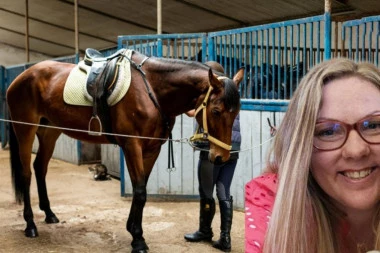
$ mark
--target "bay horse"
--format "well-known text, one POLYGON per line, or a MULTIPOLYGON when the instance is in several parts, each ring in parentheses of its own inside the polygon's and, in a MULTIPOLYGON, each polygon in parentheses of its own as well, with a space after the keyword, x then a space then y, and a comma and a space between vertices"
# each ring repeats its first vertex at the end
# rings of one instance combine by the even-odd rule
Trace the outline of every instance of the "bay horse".
MULTIPOLYGON (((129 60, 131 64, 131 80, 129 89, 119 102, 109 108, 110 131, 114 134, 114 143, 120 146, 124 154, 133 189, 133 196, 126 228, 132 236, 132 252, 148 252, 148 247, 143 236, 142 219, 147 196, 146 188, 149 176, 163 144, 174 126, 176 116, 201 106, 203 113, 198 113, 195 119, 209 130, 205 139, 211 136, 209 158, 212 163, 222 163, 228 160, 233 122, 240 109, 240 98, 238 86, 243 77, 243 71, 239 71, 232 79, 218 76, 207 66, 200 62, 149 57, 134 51, 129 60), (146 138, 128 137, 130 136, 150 137, 146 138)), ((45 223, 59 223, 58 219, 51 209, 46 186, 46 176, 57 138, 63 133, 71 137, 82 141, 101 144, 110 144, 106 133, 99 135, 92 135, 87 132, 89 122, 93 115, 93 109, 89 106, 78 106, 65 103, 63 96, 64 87, 70 73, 76 64, 58 62, 49 60, 37 63, 19 75, 10 85, 6 95, 10 117, 9 138, 12 179, 16 200, 20 204, 24 204, 23 217, 26 222, 25 237, 38 237, 37 227, 34 222, 30 196, 31 172, 31 154, 33 142, 36 134, 39 142, 39 147, 33 164, 38 190, 40 209, 45 212, 45 223), (83 130, 77 132, 71 129, 83 130)))

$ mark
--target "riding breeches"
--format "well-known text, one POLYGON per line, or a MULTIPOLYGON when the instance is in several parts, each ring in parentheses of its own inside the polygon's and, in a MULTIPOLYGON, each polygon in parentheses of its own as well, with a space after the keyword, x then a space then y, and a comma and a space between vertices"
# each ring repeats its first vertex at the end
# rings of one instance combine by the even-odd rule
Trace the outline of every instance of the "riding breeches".
POLYGON ((212 198, 214 186, 216 186, 216 193, 218 200, 226 200, 230 199, 230 188, 234 173, 237 162, 237 159, 231 159, 221 165, 215 165, 211 163, 208 159, 204 159, 201 154, 198 164, 198 172, 199 190, 200 198, 212 198))

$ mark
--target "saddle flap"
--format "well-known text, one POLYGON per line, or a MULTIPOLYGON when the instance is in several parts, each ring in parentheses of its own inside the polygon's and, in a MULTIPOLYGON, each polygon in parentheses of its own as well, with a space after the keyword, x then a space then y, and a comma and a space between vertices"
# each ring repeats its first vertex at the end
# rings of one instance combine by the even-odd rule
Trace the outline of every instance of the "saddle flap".
POLYGON ((118 57, 107 61, 96 62, 92 62, 91 70, 87 80, 87 84, 86 87, 89 94, 95 99, 100 98, 104 95, 107 97, 112 91, 115 83, 118 79, 119 71, 119 63, 122 59, 122 57, 118 57))

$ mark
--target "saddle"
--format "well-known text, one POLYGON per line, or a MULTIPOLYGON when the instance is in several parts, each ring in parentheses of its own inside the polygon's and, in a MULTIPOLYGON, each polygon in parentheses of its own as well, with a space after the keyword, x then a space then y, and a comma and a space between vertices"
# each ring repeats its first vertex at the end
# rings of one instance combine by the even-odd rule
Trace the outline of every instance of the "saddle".
MULTIPOLYGON (((89 124, 89 134, 96 135, 101 135, 102 131, 102 127, 103 123, 108 133, 111 129, 110 123, 109 108, 107 103, 107 99, 112 92, 118 79, 120 62, 124 59, 124 55, 125 49, 122 49, 107 57, 103 56, 100 52, 89 47, 85 52, 84 63, 91 67, 86 84, 87 93, 93 98, 93 114, 89 124), (98 123, 100 130, 98 131, 91 131, 94 122, 98 123), (98 110, 100 113, 100 118, 98 115, 98 110)), ((107 136, 112 143, 115 143, 115 139, 110 136, 107 136)))

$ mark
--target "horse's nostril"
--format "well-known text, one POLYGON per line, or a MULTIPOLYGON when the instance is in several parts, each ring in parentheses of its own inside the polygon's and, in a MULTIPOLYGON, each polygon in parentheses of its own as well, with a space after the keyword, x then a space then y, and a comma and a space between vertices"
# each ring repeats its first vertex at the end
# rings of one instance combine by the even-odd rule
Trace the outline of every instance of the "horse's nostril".
POLYGON ((215 159, 214 164, 217 165, 221 165, 223 163, 222 158, 221 156, 217 156, 215 159))

